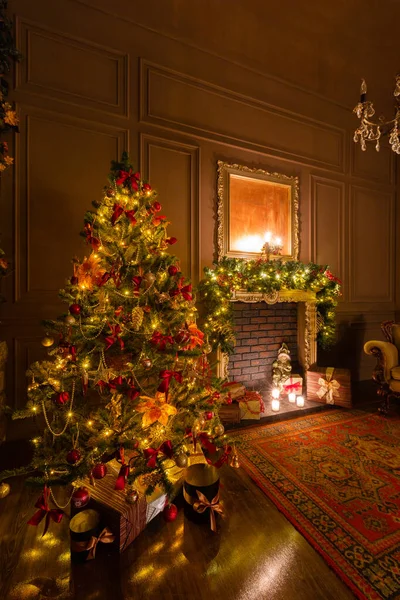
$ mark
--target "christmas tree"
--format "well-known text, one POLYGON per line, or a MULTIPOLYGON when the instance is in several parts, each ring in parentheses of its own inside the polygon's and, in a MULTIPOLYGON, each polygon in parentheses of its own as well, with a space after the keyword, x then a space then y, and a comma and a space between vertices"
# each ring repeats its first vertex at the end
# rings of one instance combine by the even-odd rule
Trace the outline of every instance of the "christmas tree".
MULTIPOLYGON (((93 203, 96 210, 85 213, 83 234, 91 253, 82 260, 74 259, 72 276, 59 296, 68 304, 68 312, 56 320, 45 323, 47 333, 41 344, 49 347, 49 360, 34 363, 29 370, 28 402, 25 409, 14 414, 14 418, 34 417, 45 426, 43 432, 33 440, 34 454, 29 482, 47 486, 72 483, 87 476, 100 480, 106 473, 108 460, 117 459, 121 465, 114 489, 120 490, 140 476, 151 473, 145 493, 150 494, 160 484, 169 495, 173 489, 168 472, 172 465, 186 466, 191 441, 197 438, 209 449, 221 448, 226 455, 226 439, 218 415, 218 407, 221 399, 206 356, 212 350, 196 324, 196 311, 192 285, 181 272, 178 259, 169 252, 176 239, 167 235, 168 220, 160 212, 162 208, 155 191, 135 173, 125 153, 120 162, 113 162, 108 185, 100 202, 93 203)), ((4 471, 0 480, 12 474, 4 471)))

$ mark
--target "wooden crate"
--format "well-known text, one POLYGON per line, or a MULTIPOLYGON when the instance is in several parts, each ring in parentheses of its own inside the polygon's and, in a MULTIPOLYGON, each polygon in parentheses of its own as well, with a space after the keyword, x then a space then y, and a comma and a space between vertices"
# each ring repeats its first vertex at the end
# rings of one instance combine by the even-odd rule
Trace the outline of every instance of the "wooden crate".
POLYGON ((352 408, 351 387, 351 374, 349 369, 322 367, 313 366, 307 373, 306 377, 307 387, 307 399, 325 404, 335 405, 347 408, 352 408))

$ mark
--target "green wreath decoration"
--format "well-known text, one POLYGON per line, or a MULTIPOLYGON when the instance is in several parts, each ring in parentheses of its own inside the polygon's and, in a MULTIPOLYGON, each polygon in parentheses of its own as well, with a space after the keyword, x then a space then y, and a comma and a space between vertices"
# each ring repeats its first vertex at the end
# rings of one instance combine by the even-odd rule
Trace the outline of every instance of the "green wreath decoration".
POLYGON ((252 260, 225 257, 211 268, 204 268, 205 277, 198 285, 201 299, 205 307, 206 315, 203 327, 208 336, 208 340, 214 350, 220 348, 223 353, 233 354, 235 343, 235 337, 233 325, 233 309, 231 299, 233 290, 243 290, 249 292, 269 293, 282 290, 310 290, 316 293, 317 308, 321 322, 317 336, 317 342, 320 347, 325 349, 331 346, 335 341, 337 300, 340 295, 341 281, 333 275, 327 266, 323 266, 313 263, 305 263, 298 261, 268 260, 264 259, 252 260))

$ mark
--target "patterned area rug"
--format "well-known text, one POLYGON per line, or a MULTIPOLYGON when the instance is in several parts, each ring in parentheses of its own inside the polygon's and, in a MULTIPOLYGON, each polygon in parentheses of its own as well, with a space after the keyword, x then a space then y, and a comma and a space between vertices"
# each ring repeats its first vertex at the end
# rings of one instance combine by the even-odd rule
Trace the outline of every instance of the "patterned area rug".
POLYGON ((288 519, 304 536, 351 589, 358 598, 374 600, 400 598, 400 417, 386 417, 357 410, 349 411, 333 410, 325 413, 270 425, 255 427, 232 433, 238 443, 242 466, 288 519))

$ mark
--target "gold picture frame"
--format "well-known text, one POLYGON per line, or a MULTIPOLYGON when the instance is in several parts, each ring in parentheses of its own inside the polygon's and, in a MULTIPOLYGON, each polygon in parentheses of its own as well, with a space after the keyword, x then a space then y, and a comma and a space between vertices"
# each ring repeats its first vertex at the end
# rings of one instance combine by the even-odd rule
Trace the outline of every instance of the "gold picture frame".
POLYGON ((249 259, 261 257, 263 243, 267 240, 282 246, 281 253, 276 257, 272 251, 270 258, 280 257, 287 260, 298 260, 299 252, 299 182, 298 177, 230 163, 218 160, 218 176, 217 241, 217 249, 218 261, 225 256, 249 259))

